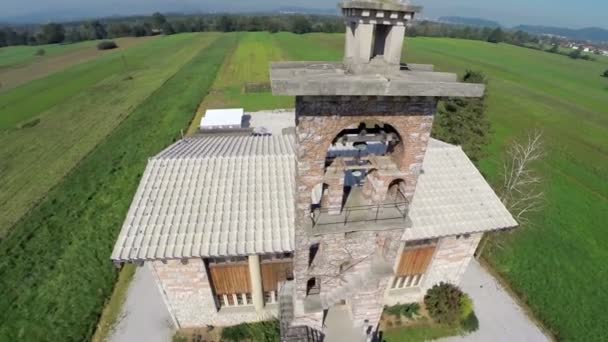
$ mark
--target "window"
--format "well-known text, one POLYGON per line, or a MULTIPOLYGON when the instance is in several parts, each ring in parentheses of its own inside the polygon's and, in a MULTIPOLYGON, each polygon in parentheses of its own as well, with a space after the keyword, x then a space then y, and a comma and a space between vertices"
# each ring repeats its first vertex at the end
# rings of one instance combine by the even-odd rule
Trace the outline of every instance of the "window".
POLYGON ((407 276, 395 277, 391 285, 391 289, 398 289, 414 287, 420 285, 423 275, 424 274, 418 274, 416 275, 411 275, 407 276))
POLYGON ((235 307, 242 306, 253 305, 252 297, 250 293, 238 293, 234 294, 225 294, 217 295, 216 297, 219 308, 228 307, 235 307))
POLYGON ((307 295, 315 295, 320 294, 320 282, 317 280, 319 279, 312 277, 314 278, 310 278, 307 282, 307 295))
POLYGON ((277 303, 277 292, 275 291, 265 291, 264 294, 264 300, 266 304, 270 304, 277 303))

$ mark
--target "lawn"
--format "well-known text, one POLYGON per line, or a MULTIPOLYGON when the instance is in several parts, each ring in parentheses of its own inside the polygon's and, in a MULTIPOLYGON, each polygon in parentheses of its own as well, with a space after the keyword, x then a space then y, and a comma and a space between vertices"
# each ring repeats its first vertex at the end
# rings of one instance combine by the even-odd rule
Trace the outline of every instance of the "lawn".
POLYGON ((195 55, 202 48, 216 38, 218 34, 186 34, 156 39, 132 48, 121 54, 112 54, 32 82, 4 93, 0 94, 0 131, 4 130, 0 136, 0 213, 0 236, 4 235, 16 221, 34 205, 54 186, 88 153, 128 116, 136 107, 195 55))
MULTIPOLYGON (((179 137, 179 131, 188 125, 197 107, 212 83, 226 53, 236 43, 232 35, 226 35, 207 46, 201 43, 206 39, 197 35, 190 42, 199 48, 192 58, 140 103, 132 108, 129 115, 65 177, 45 197, 35 208, 28 213, 0 243, 0 284, 3 294, 0 298, 0 340, 57 341, 80 341, 90 339, 106 299, 112 291, 117 273, 109 258, 117 235, 149 156, 153 155, 179 137)), ((173 53, 179 53, 180 49, 173 49, 173 53)))
POLYGON ((434 340, 446 337, 457 336, 462 333, 458 327, 445 326, 431 323, 428 324, 422 324, 414 325, 403 328, 394 329, 383 332, 382 337, 382 342, 421 342, 434 340))

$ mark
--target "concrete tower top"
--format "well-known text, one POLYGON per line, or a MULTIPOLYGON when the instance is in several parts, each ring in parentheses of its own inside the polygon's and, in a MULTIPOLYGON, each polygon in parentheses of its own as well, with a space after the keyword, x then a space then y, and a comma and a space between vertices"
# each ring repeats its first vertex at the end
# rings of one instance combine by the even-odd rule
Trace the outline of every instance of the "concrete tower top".
POLYGON ((456 74, 433 72, 433 65, 402 64, 401 59, 406 26, 422 8, 394 0, 345 0, 339 5, 344 16, 346 26, 344 58, 341 63, 329 62, 288 62, 272 63, 270 76, 273 94, 278 95, 303 96, 412 96, 435 97, 479 97, 483 95, 485 88, 483 84, 458 83, 456 74))
POLYGON ((406 24, 414 18, 415 13, 420 11, 421 7, 415 7, 408 4, 391 0, 345 0, 340 5, 347 26, 346 35, 344 63, 354 73, 370 72, 384 72, 399 69, 406 24))

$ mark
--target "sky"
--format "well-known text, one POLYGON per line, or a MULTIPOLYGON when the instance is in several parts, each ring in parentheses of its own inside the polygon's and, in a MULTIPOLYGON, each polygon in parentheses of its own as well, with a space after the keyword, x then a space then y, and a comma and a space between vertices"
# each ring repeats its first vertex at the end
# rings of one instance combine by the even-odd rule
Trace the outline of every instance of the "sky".
MULTIPOLYGON (((157 11, 166 12, 201 11, 205 12, 223 10, 251 11, 256 10, 263 11, 285 6, 291 6, 311 8, 336 8, 337 0, 104 0, 100 1, 74 0, 0 0, 0 19, 19 17, 23 18, 34 17, 40 20, 65 19, 69 17, 89 17, 115 15, 145 14, 157 11)), ((608 0, 579 0, 575 2, 562 0, 412 0, 414 4, 424 6, 422 17, 433 18, 444 16, 456 16, 477 17, 497 21, 506 26, 514 26, 520 24, 528 24, 577 28, 594 26, 608 29, 608 0)))

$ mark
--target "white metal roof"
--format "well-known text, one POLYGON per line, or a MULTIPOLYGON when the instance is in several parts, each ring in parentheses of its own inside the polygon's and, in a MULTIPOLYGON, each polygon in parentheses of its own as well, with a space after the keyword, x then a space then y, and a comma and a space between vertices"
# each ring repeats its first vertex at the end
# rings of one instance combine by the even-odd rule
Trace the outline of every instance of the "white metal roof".
POLYGON ((201 121, 200 127, 203 128, 232 127, 240 127, 242 123, 242 120, 244 112, 243 108, 234 108, 232 109, 210 109, 206 111, 205 115, 201 121))
POLYGON ((123 261, 287 252, 293 250, 295 158, 293 134, 262 137, 240 136, 213 136, 184 139, 174 144, 149 161, 112 254, 112 260, 123 261))
POLYGON ((489 185, 460 147, 448 144, 431 138, 423 163, 422 172, 419 176, 413 200, 409 212, 409 217, 412 222, 412 227, 405 230, 403 236, 404 240, 433 238, 443 236, 466 234, 500 229, 511 228, 517 226, 516 222, 489 185))
MULTIPOLYGON (((262 137, 221 135, 185 139, 177 142, 150 160, 138 188, 112 254, 113 261, 124 261, 236 255, 288 252, 294 249, 295 207, 295 135, 279 135, 262 137)), ((513 227, 517 224, 461 148, 431 139, 409 213, 413 226, 404 230, 403 239, 408 240, 480 232, 513 227)))

